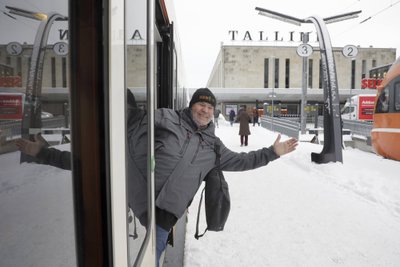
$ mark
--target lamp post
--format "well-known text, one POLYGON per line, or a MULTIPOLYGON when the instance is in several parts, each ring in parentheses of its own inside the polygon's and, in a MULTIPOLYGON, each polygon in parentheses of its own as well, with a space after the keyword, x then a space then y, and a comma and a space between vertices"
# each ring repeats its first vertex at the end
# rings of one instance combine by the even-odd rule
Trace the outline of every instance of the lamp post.
POLYGON ((323 19, 317 16, 312 16, 305 19, 301 19, 258 7, 255 9, 262 15, 299 26, 303 23, 313 23, 317 31, 320 49, 322 68, 324 96, 324 146, 321 153, 312 153, 311 156, 312 161, 319 163, 335 162, 338 161, 343 162, 342 153, 342 137, 340 111, 338 86, 335 63, 333 54, 333 50, 326 24, 345 20, 357 17, 360 11, 351 12, 326 18, 323 19))
POLYGON ((275 114, 274 109, 275 109, 274 104, 274 98, 277 96, 275 92, 274 91, 274 87, 273 85, 272 91, 273 92, 268 95, 271 99, 271 109, 272 107, 271 112, 271 131, 274 131, 274 112, 275 114))

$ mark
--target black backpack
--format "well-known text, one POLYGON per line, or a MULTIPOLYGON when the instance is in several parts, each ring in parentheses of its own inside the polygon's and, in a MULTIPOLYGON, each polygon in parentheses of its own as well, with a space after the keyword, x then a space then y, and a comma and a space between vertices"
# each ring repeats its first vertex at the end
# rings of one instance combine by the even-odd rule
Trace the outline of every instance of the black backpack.
POLYGON ((220 145, 221 144, 217 143, 213 146, 216 153, 216 167, 211 170, 204 179, 205 183, 205 187, 202 191, 198 209, 195 238, 198 239, 204 235, 207 230, 214 231, 222 231, 227 220, 230 210, 230 199, 228 185, 220 168, 220 145), (202 199, 205 191, 205 207, 207 227, 203 234, 199 235, 199 221, 202 199))

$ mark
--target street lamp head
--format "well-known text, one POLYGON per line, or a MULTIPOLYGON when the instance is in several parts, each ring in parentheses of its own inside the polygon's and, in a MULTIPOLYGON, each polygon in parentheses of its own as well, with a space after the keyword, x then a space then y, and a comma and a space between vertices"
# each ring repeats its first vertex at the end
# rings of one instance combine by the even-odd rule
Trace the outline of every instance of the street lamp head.
MULTIPOLYGON (((309 19, 301 19, 291 16, 287 15, 277 12, 258 7, 254 8, 259 12, 258 14, 289 23, 299 26, 303 23, 310 23, 309 19)), ((350 12, 325 18, 323 19, 326 24, 337 22, 354 18, 358 17, 358 15, 363 11, 352 11, 354 12, 350 12)))
POLYGON ((293 24, 297 26, 298 26, 302 25, 300 24, 306 22, 302 19, 301 19, 283 14, 273 11, 258 7, 255 8, 255 9, 260 12, 257 14, 265 16, 285 22, 293 24))
POLYGON ((6 8, 10 10, 9 13, 37 20, 41 21, 46 20, 47 20, 48 17, 47 14, 38 12, 35 12, 18 8, 9 6, 6 6, 6 8))
POLYGON ((358 16, 362 11, 361 10, 359 11, 355 11, 338 15, 333 16, 326 18, 323 19, 326 24, 338 22, 345 20, 351 19, 353 18, 357 18, 358 16))

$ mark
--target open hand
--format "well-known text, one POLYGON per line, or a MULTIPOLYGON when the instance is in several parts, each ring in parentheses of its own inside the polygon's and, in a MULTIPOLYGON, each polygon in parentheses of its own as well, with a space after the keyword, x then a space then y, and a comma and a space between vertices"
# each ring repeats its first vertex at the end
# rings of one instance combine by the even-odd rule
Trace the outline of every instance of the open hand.
POLYGON ((280 142, 281 136, 279 133, 278 136, 273 145, 274 150, 277 155, 281 156, 285 154, 289 153, 295 150, 298 144, 298 140, 294 138, 291 138, 283 142, 280 142))
POLYGON ((45 145, 45 141, 42 140, 44 140, 40 134, 36 134, 34 137, 35 141, 31 141, 26 139, 20 138, 15 141, 15 145, 17 146, 19 150, 28 155, 33 156, 35 157, 45 145))

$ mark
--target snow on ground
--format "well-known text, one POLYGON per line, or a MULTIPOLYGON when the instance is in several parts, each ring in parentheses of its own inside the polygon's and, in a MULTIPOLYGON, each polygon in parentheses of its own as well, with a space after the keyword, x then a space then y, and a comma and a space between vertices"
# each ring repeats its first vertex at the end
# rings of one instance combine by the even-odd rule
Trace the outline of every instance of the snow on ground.
MULTIPOLYGON (((322 266, 377 267, 400 266, 400 162, 385 159, 372 153, 364 152, 357 149, 347 148, 343 151, 343 163, 318 164, 311 162, 311 152, 321 153, 323 145, 301 142, 297 150, 261 168, 245 172, 224 172, 229 185, 231 198, 231 212, 223 232, 208 232, 197 241, 194 237, 199 197, 199 192, 189 209, 185 253, 185 266, 219 267, 224 266, 275 266, 279 267, 308 266, 322 266)), ((220 126, 216 131, 226 146, 235 151, 248 151, 271 145, 278 135, 261 127, 250 127, 249 147, 240 147, 238 123, 232 127, 224 121, 220 121, 220 126)), ((201 219, 201 229, 205 229, 205 218, 203 213, 201 219)))
MULTIPOLYGON (((72 190, 71 172, 49 166, 29 163, 19 164, 20 155, 19 151, 0 155, 0 241, 0 267, 24 266, 45 267, 51 266, 64 267, 76 266, 72 190)), ((65 149, 68 145, 61 145, 58 149, 65 149)))

